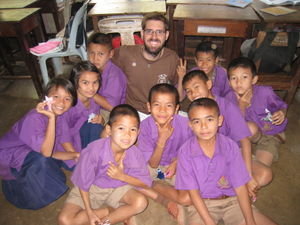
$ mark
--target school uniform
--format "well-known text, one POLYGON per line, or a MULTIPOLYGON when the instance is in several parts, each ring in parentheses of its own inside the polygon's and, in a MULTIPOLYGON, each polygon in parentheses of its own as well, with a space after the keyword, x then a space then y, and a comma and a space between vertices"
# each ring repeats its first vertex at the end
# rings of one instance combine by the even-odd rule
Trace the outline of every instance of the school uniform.
POLYGON ((220 110, 220 114, 223 115, 224 119, 223 123, 219 129, 219 133, 229 137, 233 140, 237 142, 247 137, 251 136, 251 133, 248 127, 246 122, 241 113, 239 108, 231 102, 224 98, 223 97, 215 96, 215 101, 216 101, 218 105, 220 110))
MULTIPOLYGON (((277 111, 287 108, 287 104, 275 93, 271 87, 267 86, 263 86, 253 85, 253 95, 251 101, 250 106, 246 108, 245 115, 245 120, 253 122, 259 127, 263 135, 262 136, 258 143, 254 143, 254 149, 262 149, 272 153, 275 161, 278 160, 278 150, 280 145, 283 141, 280 136, 286 128, 288 122, 286 117, 282 124, 278 125, 272 124, 272 121, 268 117, 268 111, 272 114, 277 111)), ((233 91, 228 93, 226 98, 238 105, 237 97, 233 91)))
MULTIPOLYGON (((231 90, 228 79, 227 74, 227 72, 222 66, 216 65, 214 68, 212 79, 212 87, 211 92, 212 90, 213 95, 215 95, 223 97, 231 90)), ((195 70, 199 70, 199 67, 195 67, 191 69, 191 71, 195 70)))
POLYGON ((70 129, 64 133, 61 140, 62 143, 71 142, 76 150, 77 152, 81 152, 82 149, 86 147, 89 143, 100 138, 100 134, 104 127, 100 124, 96 124, 88 123, 88 119, 90 114, 94 113, 95 114, 99 114, 100 110, 100 107, 91 97, 90 102, 90 107, 86 108, 82 102, 78 98, 77 104, 69 109, 66 113, 64 113, 63 117, 66 121, 70 129))
MULTIPOLYGON (((167 141, 164 148, 162 156, 160 161, 160 165, 159 169, 160 169, 164 172, 167 166, 172 163, 174 159, 177 159, 178 150, 183 143, 190 137, 192 136, 192 131, 188 125, 188 119, 179 115, 174 115, 171 124, 173 128, 173 132, 167 141)), ((156 147, 157 142, 158 138, 158 129, 154 119, 152 116, 151 116, 141 122, 140 129, 140 133, 138 139, 138 144, 139 148, 142 152, 147 162, 149 161, 156 147)), ((157 174, 155 169, 149 168, 152 177, 155 178, 157 174)))
POLYGON ((106 63, 106 64, 102 73, 101 76, 102 81, 101 82, 101 86, 98 92, 100 96, 102 96, 114 107, 120 104, 124 104, 126 99, 126 92, 127 82, 126 77, 122 70, 117 66, 110 60, 106 63))
MULTIPOLYGON (((226 224, 226 220, 235 217, 233 224, 238 224, 242 222, 243 216, 240 210, 238 212, 239 206, 235 198, 236 194, 234 188, 236 188, 246 184, 250 179, 249 175, 237 144, 229 138, 221 134, 217 134, 214 154, 211 159, 205 155, 199 144, 196 136, 192 137, 182 145, 179 151, 176 177, 175 188, 179 190, 198 190, 202 198, 205 202, 211 215, 216 222, 221 219, 224 219, 226 224), (223 218, 219 218, 221 214, 223 218)), ((194 206, 190 206, 188 210, 188 214, 189 221, 197 221, 201 219, 194 206)))
MULTIPOLYGON (((90 143, 82 153, 71 178, 71 179, 75 186, 87 192, 92 190, 89 189, 92 187, 98 191, 102 189, 107 189, 109 190, 105 199, 113 193, 116 188, 119 193, 125 194, 132 187, 125 182, 111 178, 107 174, 107 170, 109 167, 109 162, 116 163, 114 159, 113 152, 111 148, 111 138, 104 138, 90 143), (124 186, 125 188, 125 192, 119 189, 124 186)), ((123 161, 124 169, 124 173, 130 176, 137 178, 150 187, 151 187, 152 183, 146 163, 140 150, 134 145, 125 151, 125 157, 123 161)), ((80 195, 74 193, 79 191, 74 188, 71 195, 68 197, 67 202, 71 202, 82 207, 82 201, 80 195), (77 202, 81 199, 81 203, 77 202)), ((99 196, 99 201, 102 201, 103 196, 99 196)), ((123 198, 119 194, 118 199, 123 198)))
MULTIPOLYGON (((62 161, 54 159, 50 157, 44 157, 40 152, 45 136, 48 124, 48 117, 39 113, 34 109, 29 112, 11 128, 12 129, 0 139, 0 176, 2 179, 2 190, 7 200, 19 208, 30 209, 39 209, 49 204, 57 199, 66 192, 68 188, 65 184, 66 179, 64 173, 61 171, 62 161)), ((55 139, 59 139, 62 134, 63 126, 63 119, 59 116, 56 121, 55 139)), ((56 140, 53 152, 60 147, 56 140)))

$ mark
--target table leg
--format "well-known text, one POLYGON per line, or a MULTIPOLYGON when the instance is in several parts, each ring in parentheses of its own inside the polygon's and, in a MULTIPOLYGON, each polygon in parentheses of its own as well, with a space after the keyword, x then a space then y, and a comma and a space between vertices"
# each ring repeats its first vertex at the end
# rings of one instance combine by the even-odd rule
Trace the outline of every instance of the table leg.
POLYGON ((40 79, 40 77, 35 68, 34 63, 33 56, 30 54, 29 49, 30 37, 28 36, 29 34, 26 35, 22 32, 20 31, 22 30, 20 26, 16 26, 17 35, 17 39, 19 43, 21 52, 23 56, 25 63, 29 71, 30 76, 33 81, 35 88, 39 97, 42 97, 42 85, 40 79))

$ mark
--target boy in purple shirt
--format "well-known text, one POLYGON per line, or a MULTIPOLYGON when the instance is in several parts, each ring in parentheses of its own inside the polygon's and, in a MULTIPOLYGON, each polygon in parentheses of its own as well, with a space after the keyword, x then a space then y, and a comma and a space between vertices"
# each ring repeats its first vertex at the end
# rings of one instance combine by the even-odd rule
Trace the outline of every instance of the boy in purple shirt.
POLYGON ((63 116, 69 126, 69 130, 65 131, 61 140, 62 145, 66 151, 72 151, 81 152, 81 149, 85 148, 89 143, 100 138, 101 133, 103 128, 103 119, 100 113, 100 106, 94 101, 93 97, 97 92, 99 88, 100 84, 100 74, 97 68, 91 63, 87 61, 83 61, 75 65, 72 70, 70 79, 76 88, 77 92, 78 98, 77 104, 72 108, 63 116))
MULTIPOLYGON (((255 85, 258 79, 256 72, 256 65, 248 58, 242 57, 235 59, 230 63, 228 68, 229 74, 229 79, 233 92, 229 93, 226 97, 239 106, 251 131, 251 139, 252 145, 255 151, 256 160, 260 163, 268 167, 270 167, 273 161, 278 160, 278 150, 280 146, 285 140, 284 131, 287 124, 286 114, 287 106, 274 92, 271 87, 255 85)), ((265 179, 264 183, 266 184, 270 182, 272 178, 272 173, 268 180, 265 179)))
MULTIPOLYGON (((197 66, 191 69, 190 71, 197 70, 202 70, 207 75, 208 79, 212 81, 212 85, 211 92, 215 95, 223 97, 230 91, 230 86, 228 81, 226 69, 219 65, 218 64, 219 60, 218 51, 217 45, 210 41, 203 41, 197 45, 195 52, 195 62, 197 66)), ((181 61, 180 67, 181 66, 178 70, 179 75, 181 81, 186 73, 186 62, 182 63, 181 61)))
POLYGON ((27 209, 39 209, 49 204, 57 199, 66 192, 68 188, 65 183, 66 179, 64 174, 60 167, 64 165, 62 160, 75 159, 79 157, 78 153, 72 152, 63 152, 58 140, 61 136, 65 125, 62 116, 70 107, 76 103, 76 91, 70 81, 59 77, 56 77, 47 84, 45 91, 46 101, 40 103, 13 126, 9 132, 0 139, 0 176, 2 180, 2 189, 6 199, 17 207, 27 209))
POLYGON ((95 95, 94 100, 104 109, 101 109, 101 115, 103 115, 107 121, 109 113, 114 106, 125 103, 126 95, 127 80, 125 75, 122 70, 111 61, 112 56, 113 58, 114 51, 112 45, 112 41, 110 35, 101 33, 94 33, 90 38, 88 44, 88 57, 91 62, 98 68, 101 74, 102 83, 97 95, 95 95))
POLYGON ((190 101, 203 97, 207 97, 213 99, 218 103, 220 110, 221 114, 224 118, 224 121, 222 125, 219 129, 220 133, 227 136, 236 142, 240 144, 242 150, 242 154, 247 167, 248 171, 252 176, 252 178, 248 185, 249 194, 255 199, 256 193, 258 187, 263 184, 259 183, 259 175, 269 173, 269 169, 252 161, 251 154, 251 144, 248 138, 251 134, 243 117, 238 107, 229 101, 222 97, 216 96, 211 93, 212 81, 208 79, 208 78, 204 72, 199 70, 188 72, 183 79, 182 85, 185 91, 187 96, 190 101))
MULTIPOLYGON (((177 155, 179 147, 192 135, 192 132, 188 126, 188 119, 177 114, 179 107, 179 95, 177 89, 173 86, 166 83, 154 85, 150 90, 147 105, 148 111, 152 114, 148 118, 142 121, 141 125, 141 129, 138 140, 138 145, 148 163, 148 166, 153 180, 164 180, 171 185, 166 185, 161 182, 154 182, 153 189, 168 198, 174 201, 180 202, 172 197, 178 192, 173 188, 177 163, 177 155), (166 194, 167 191, 170 195, 166 194)), ((177 217, 178 223, 182 224, 181 212, 176 212, 173 216, 177 217)), ((170 203, 170 210, 172 207, 172 203, 170 203)))
POLYGON ((134 144, 137 138, 139 130, 139 117, 137 111, 132 107, 128 105, 119 105, 112 110, 109 121, 106 128, 110 137, 98 140, 88 145, 86 149, 82 152, 78 163, 74 171, 71 179, 75 186, 70 193, 60 214, 58 220, 60 225, 65 224, 113 224, 124 220, 143 211, 147 205, 147 199, 132 187, 149 188, 152 182, 142 154, 134 144), (116 210, 110 212, 109 208, 99 208, 105 203, 116 210))
POLYGON ((199 98, 192 102, 188 110, 189 124, 195 135, 183 144, 179 151, 178 160, 178 164, 175 187, 180 190, 188 190, 193 206, 188 206, 188 225, 218 224, 221 219, 225 224, 238 225, 247 224, 270 225, 275 223, 257 211, 252 209, 246 186, 247 182, 251 179, 246 168, 237 144, 229 138, 221 134, 217 134, 218 128, 223 123, 223 118, 220 113, 217 103, 213 99, 207 98, 199 98))

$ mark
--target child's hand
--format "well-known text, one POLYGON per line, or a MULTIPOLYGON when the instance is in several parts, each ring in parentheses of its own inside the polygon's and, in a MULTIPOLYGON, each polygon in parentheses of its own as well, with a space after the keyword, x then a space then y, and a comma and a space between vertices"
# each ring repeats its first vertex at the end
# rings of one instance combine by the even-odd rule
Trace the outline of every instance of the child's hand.
POLYGON ((243 104, 247 107, 250 106, 252 97, 253 95, 252 89, 247 90, 242 96, 241 96, 237 94, 237 99, 238 97, 239 104, 243 104))
POLYGON ((178 66, 177 65, 177 69, 178 79, 181 80, 182 80, 186 73, 187 60, 183 59, 180 59, 180 62, 178 66))
POLYGON ((171 124, 171 122, 173 119, 173 117, 172 117, 162 126, 160 126, 157 122, 156 124, 158 128, 158 142, 157 140, 158 145, 163 146, 164 146, 166 142, 172 134, 174 129, 171 124))
POLYGON ((41 102, 37 104, 36 109, 37 112, 46 116, 49 118, 54 118, 55 116, 55 115, 52 111, 48 110, 45 109, 46 105, 47 107, 47 102, 41 102))
POLYGON ((101 224, 101 220, 99 218, 93 210, 89 211, 88 212, 88 216, 90 225, 99 225, 101 224))
POLYGON ((255 179, 252 178, 247 184, 247 187, 249 195, 253 202, 256 200, 256 196, 259 189, 259 186, 255 179))
POLYGON ((107 175, 112 178, 114 179, 121 180, 124 173, 123 172, 123 168, 124 168, 123 164, 123 160, 122 159, 117 167, 114 163, 110 162, 109 163, 109 168, 107 170, 107 175))
POLYGON ((74 152, 74 161, 77 162, 78 162, 80 155, 80 153, 76 152, 74 152))
POLYGON ((279 110, 279 111, 273 113, 271 119, 272 117, 272 124, 277 125, 279 125, 283 123, 285 119, 285 112, 283 110, 279 110))
POLYGON ((168 167, 165 172, 166 178, 169 178, 170 179, 175 175, 177 166, 177 160, 176 160, 172 162, 168 167))
POLYGON ((99 114, 95 115, 95 116, 92 120, 91 118, 91 123, 94 124, 103 124, 104 120, 102 116, 99 114))

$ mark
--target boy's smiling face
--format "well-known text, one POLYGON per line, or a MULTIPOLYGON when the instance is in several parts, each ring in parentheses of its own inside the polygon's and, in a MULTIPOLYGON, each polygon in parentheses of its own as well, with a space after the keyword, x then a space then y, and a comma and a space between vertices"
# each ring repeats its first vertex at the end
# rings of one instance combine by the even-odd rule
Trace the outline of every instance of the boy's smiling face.
POLYGON ((199 98, 208 97, 210 96, 210 90, 212 86, 212 82, 209 80, 206 82, 200 79, 199 77, 195 76, 184 85, 184 89, 189 100, 192 101, 199 98))
POLYGON ((229 75, 229 81, 230 85, 234 91, 236 93, 241 96, 243 96, 246 92, 250 90, 255 83, 257 82, 258 78, 258 76, 254 76, 252 73, 250 68, 236 67, 238 68, 233 68, 228 71, 229 75))
POLYGON ((162 126, 163 125, 172 118, 176 112, 177 114, 178 108, 179 110, 179 105, 176 105, 175 95, 168 93, 154 92, 152 96, 151 103, 147 103, 148 110, 151 114, 155 121, 157 123, 162 126))
POLYGON ((189 124, 194 133, 199 141, 207 141, 212 140, 215 136, 218 130, 218 127, 222 125, 223 119, 223 117, 218 115, 216 109, 202 106, 198 106, 193 108, 192 108, 189 113, 189 124))
POLYGON ((108 133, 111 137, 111 146, 113 150, 113 151, 117 152, 125 150, 131 147, 136 141, 139 131, 139 126, 137 118, 133 117, 134 116, 126 115, 125 116, 119 115, 116 120, 111 126, 107 124, 107 129, 106 127, 108 133))
POLYGON ((216 63, 218 62, 218 57, 215 56, 213 51, 208 51, 210 52, 198 52, 196 53, 195 62, 199 69, 205 72, 207 76, 211 77, 212 74, 216 63))

